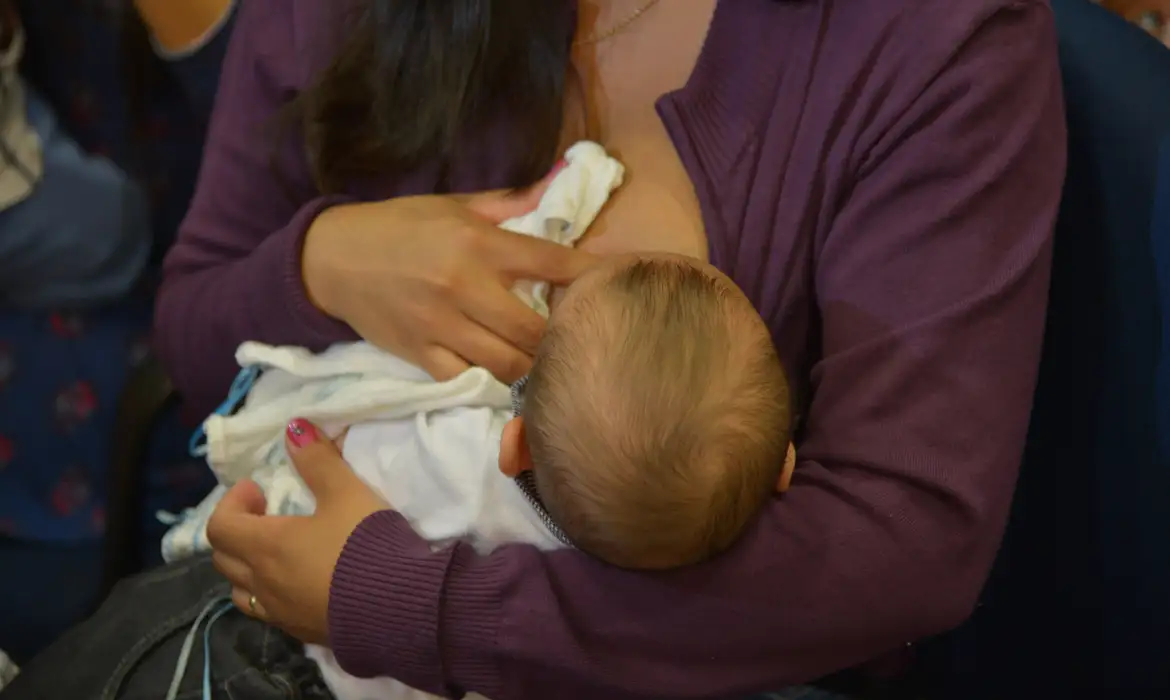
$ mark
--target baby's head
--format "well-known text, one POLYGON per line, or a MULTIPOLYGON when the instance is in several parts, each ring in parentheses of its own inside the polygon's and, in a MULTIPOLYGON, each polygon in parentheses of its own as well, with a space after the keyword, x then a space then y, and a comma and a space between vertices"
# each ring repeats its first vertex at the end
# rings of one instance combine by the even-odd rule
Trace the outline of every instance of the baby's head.
POLYGON ((608 261, 587 273, 571 286, 552 318, 527 383, 521 416, 508 425, 501 448, 501 469, 512 476, 532 468, 537 491, 550 516, 578 548, 612 564, 633 569, 666 569, 699 562, 729 547, 778 488, 791 439, 789 399, 785 376, 766 327, 742 292, 720 272, 696 259, 657 255, 608 261))

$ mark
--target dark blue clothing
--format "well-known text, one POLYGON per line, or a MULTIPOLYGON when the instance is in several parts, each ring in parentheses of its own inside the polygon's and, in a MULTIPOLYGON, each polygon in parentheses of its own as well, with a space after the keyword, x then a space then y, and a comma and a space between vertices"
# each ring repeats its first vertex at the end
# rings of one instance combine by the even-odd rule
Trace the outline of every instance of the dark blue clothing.
MULTIPOLYGON (((130 370, 148 352, 153 284, 147 279, 136 296, 96 313, 0 313, 0 534, 26 541, 77 543, 100 539, 105 519, 105 479, 116 401, 130 370)), ((105 155, 143 184, 149 195, 155 260, 170 244, 190 198, 201 155, 203 138, 231 26, 223 28, 210 43, 189 57, 163 62, 144 52, 150 47, 142 41, 139 66, 123 47, 123 11, 132 11, 130 3, 84 0, 33 0, 19 3, 28 40, 25 76, 56 110, 62 126, 86 151, 105 155), (152 64, 159 70, 142 70, 152 64)), ((156 442, 149 479, 150 510, 175 508, 198 500, 209 488, 208 472, 184 459, 185 429, 170 425, 156 442)))

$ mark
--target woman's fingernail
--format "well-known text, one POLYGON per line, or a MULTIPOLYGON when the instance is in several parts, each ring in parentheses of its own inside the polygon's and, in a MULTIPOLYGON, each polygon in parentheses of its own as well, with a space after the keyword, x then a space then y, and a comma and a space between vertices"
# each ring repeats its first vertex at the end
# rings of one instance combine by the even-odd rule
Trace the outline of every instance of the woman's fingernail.
POLYGON ((550 177, 554 176, 566 167, 567 167, 568 163, 565 159, 561 159, 553 166, 549 174, 550 177))
POLYGON ((303 418, 298 418, 291 421, 288 425, 286 430, 289 441, 298 449, 303 448, 317 441, 318 437, 317 429, 313 424, 303 418))

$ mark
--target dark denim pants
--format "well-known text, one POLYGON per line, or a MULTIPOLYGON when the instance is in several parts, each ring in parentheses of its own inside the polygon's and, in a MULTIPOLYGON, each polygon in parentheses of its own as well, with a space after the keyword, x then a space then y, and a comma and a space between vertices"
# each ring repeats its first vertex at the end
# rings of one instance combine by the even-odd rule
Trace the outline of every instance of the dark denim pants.
MULTIPOLYGON (((162 700, 167 693, 185 639, 197 617, 215 600, 229 595, 229 588, 204 556, 158 569, 120 583, 95 616, 71 631, 23 668, 15 680, 0 695, 5 700, 162 700)), ((232 610, 210 627, 211 695, 217 700, 332 700, 314 663, 303 656, 302 645, 275 629, 232 610)), ((177 697, 183 700, 203 698, 203 633, 199 631, 177 697)))
MULTIPOLYGON (((23 668, 15 680, 0 693, 1 700, 162 700, 169 688, 186 636, 201 613, 231 591, 205 556, 163 567, 120 583, 95 615, 71 631, 23 668)), ((274 628, 232 611, 211 626, 210 643, 212 697, 216 700, 334 700, 325 686, 315 664, 304 656, 302 645, 274 628)), ((201 630, 188 662, 178 696, 180 700, 202 699, 204 658, 201 630)), ((847 700, 841 696, 813 688, 803 687, 761 696, 750 700, 847 700)))

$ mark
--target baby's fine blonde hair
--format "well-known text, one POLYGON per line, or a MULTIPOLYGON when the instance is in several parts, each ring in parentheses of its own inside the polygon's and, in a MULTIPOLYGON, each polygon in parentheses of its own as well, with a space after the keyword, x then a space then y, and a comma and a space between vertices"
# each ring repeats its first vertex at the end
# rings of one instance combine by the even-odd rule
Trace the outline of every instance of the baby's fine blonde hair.
POLYGON ((788 386, 769 333, 750 303, 729 280, 682 259, 644 258, 618 268, 582 295, 549 328, 529 377, 523 414, 537 489, 550 515, 578 548, 618 567, 663 570, 707 559, 729 547, 775 492, 791 435, 788 386))

